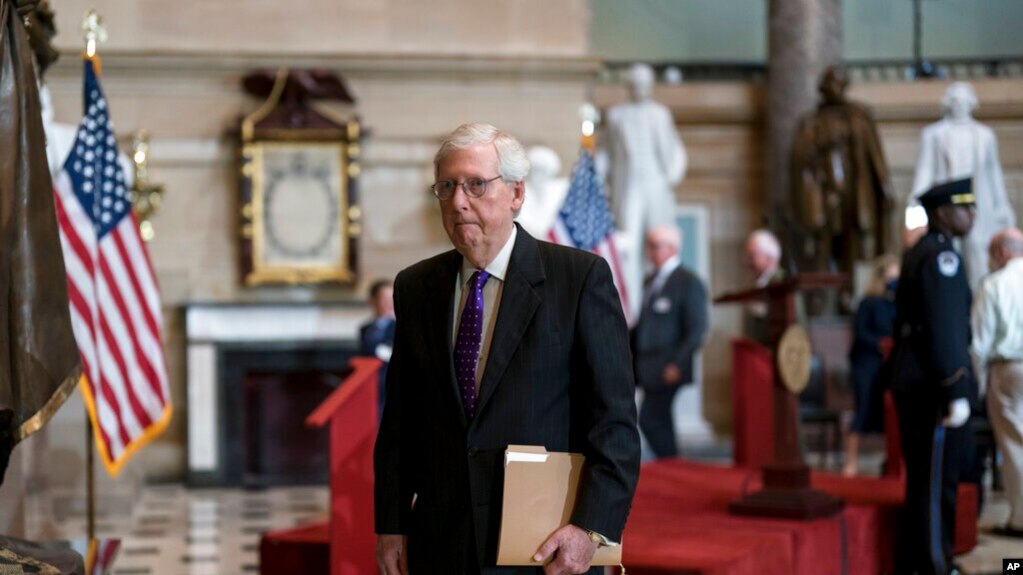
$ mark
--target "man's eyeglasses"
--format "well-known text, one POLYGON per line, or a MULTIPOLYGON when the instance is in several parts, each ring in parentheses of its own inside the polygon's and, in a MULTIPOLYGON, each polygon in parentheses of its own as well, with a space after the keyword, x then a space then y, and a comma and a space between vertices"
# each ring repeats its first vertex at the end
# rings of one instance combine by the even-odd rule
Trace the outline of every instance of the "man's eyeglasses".
MULTIPOLYGON (((489 183, 501 178, 499 175, 488 180, 481 178, 469 178, 460 184, 465 194, 473 198, 478 198, 483 196, 487 191, 489 183)), ((441 180, 429 187, 436 197, 441 200, 448 200, 453 197, 459 184, 456 180, 441 180)))

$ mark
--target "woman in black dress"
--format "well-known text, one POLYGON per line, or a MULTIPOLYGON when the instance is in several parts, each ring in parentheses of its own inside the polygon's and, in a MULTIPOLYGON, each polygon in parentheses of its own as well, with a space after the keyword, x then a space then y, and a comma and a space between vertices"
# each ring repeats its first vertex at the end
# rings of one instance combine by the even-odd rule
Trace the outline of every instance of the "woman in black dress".
POLYGON ((892 337, 895 317, 895 289, 899 274, 899 261, 892 255, 882 255, 874 261, 870 284, 856 310, 854 328, 854 339, 849 358, 851 382, 855 403, 855 415, 847 439, 843 475, 854 476, 858 473, 858 456, 860 436, 866 433, 877 433, 882 431, 883 412, 882 391, 878 386, 878 376, 883 363, 882 339, 892 337))

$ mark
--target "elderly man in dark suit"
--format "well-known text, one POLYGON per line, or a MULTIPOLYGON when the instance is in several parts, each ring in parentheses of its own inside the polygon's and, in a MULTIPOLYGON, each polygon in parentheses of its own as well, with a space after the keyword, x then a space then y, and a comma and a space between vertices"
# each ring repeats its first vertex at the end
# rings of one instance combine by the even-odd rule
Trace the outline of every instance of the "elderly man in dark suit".
POLYGON ((654 269, 645 282, 643 302, 639 321, 633 331, 632 338, 637 384, 645 391, 640 416, 640 426, 657 458, 675 456, 678 452, 674 432, 674 422, 671 411, 673 399, 681 387, 692 383, 694 378, 694 356, 700 347, 708 329, 707 292, 701 281, 689 270, 682 265, 679 254, 683 241, 678 228, 673 226, 659 226, 651 229, 646 236, 644 250, 654 269))
POLYGON ((627 328, 607 262, 592 254, 535 240, 512 221, 525 199, 524 182, 530 165, 520 144, 511 136, 485 124, 466 124, 447 136, 434 160, 436 181, 432 188, 439 201, 444 227, 455 249, 403 269, 395 280, 396 337, 387 383, 387 400, 375 451, 377 556, 383 574, 584 573, 597 547, 620 542, 638 476, 639 446, 627 328), (510 444, 544 445, 550 451, 580 452, 587 458, 570 524, 558 529, 540 546, 534 559, 546 567, 495 567, 496 545, 500 523, 505 449, 510 444))

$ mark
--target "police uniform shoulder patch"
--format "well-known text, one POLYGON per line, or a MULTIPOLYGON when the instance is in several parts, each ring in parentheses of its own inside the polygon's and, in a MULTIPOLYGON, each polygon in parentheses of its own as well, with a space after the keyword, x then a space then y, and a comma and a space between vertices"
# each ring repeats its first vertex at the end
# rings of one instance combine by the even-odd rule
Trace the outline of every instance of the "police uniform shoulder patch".
POLYGON ((954 277, 958 272, 960 264, 960 260, 958 255, 953 251, 947 250, 938 254, 937 259, 938 270, 943 276, 950 277, 954 277))

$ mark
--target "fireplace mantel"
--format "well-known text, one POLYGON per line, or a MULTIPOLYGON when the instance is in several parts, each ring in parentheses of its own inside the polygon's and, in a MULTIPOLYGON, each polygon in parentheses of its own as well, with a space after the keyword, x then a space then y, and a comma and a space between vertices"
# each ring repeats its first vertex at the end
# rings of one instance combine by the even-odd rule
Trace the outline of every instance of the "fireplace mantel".
POLYGON ((371 316, 370 311, 363 302, 322 304, 286 303, 196 303, 185 306, 188 477, 192 484, 215 484, 222 470, 224 459, 221 449, 220 397, 223 349, 299 348, 327 344, 357 346, 359 326, 371 316))

